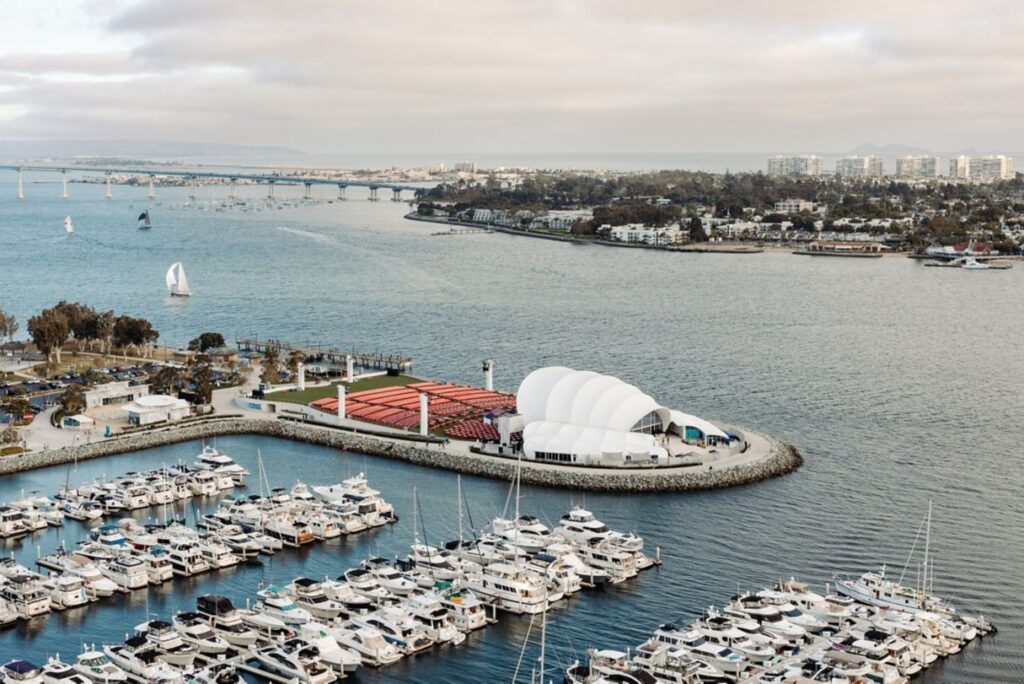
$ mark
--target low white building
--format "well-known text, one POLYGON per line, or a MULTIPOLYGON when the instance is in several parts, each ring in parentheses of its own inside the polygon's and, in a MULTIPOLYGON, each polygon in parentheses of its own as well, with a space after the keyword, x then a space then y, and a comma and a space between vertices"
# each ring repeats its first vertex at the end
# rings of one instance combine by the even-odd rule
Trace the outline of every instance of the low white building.
POLYGON ((190 415, 190 406, 188 402, 182 399, 166 395, 147 395, 138 398, 126 408, 128 415, 128 424, 137 426, 153 424, 158 422, 179 420, 190 415))
POLYGON ((641 224, 628 224, 612 227, 607 225, 600 228, 607 231, 611 239, 627 243, 663 246, 680 242, 684 233, 676 226, 657 228, 646 227, 641 224))
POLYGON ((123 406, 141 397, 149 395, 149 384, 137 384, 133 385, 128 381, 119 381, 99 385, 85 392, 85 400, 87 409, 93 408, 100 409, 123 406))
POLYGON ((774 204, 774 212, 784 214, 792 214, 804 212, 813 212, 817 210, 818 206, 816 203, 801 199, 789 199, 778 202, 774 204))

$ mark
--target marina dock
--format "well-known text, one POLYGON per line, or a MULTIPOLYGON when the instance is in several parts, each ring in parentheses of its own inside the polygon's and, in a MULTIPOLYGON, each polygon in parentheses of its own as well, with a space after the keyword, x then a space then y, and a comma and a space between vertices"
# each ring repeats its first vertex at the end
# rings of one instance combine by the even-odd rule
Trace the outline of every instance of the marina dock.
POLYGON ((236 345, 240 352, 261 353, 272 350, 282 353, 299 352, 305 357, 343 365, 351 358, 356 366, 364 369, 400 373, 404 373, 412 369, 413 359, 395 354, 386 354, 378 352, 369 352, 347 351, 336 347, 304 346, 273 339, 253 338, 236 339, 236 345))

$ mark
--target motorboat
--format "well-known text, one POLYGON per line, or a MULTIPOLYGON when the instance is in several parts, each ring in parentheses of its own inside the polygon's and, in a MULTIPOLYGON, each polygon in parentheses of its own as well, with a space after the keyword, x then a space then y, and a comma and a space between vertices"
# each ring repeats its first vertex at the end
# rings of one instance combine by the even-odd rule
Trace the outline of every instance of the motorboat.
POLYGON ((146 563, 148 579, 151 585, 159 585, 172 579, 174 575, 174 568, 170 561, 168 556, 162 547, 158 546, 153 546, 149 552, 136 554, 138 558, 146 563))
POLYGON ((0 672, 3 676, 3 680, 4 684, 43 684, 43 668, 25 660, 14 659, 6 663, 0 668, 0 672))
POLYGON ((531 555, 544 550, 549 544, 554 542, 550 530, 535 517, 528 515, 520 515, 516 520, 509 520, 496 517, 492 522, 491 527, 494 533, 512 544, 521 548, 531 555))
POLYGON ((411 596, 405 605, 414 620, 419 623, 424 632, 434 643, 456 645, 460 644, 465 641, 466 635, 455 626, 450 611, 444 604, 440 595, 433 592, 423 592, 411 596))
POLYGON ((580 577, 581 585, 590 588, 599 587, 612 581, 612 576, 608 571, 586 563, 576 551, 576 545, 568 543, 550 544, 546 550, 546 554, 557 558, 571 569, 574 573, 580 577))
POLYGON ((526 567, 546 578, 548 584, 549 600, 553 601, 578 592, 582 587, 582 579, 570 563, 556 556, 546 553, 537 553, 529 562, 526 567))
POLYGON ((351 587, 353 591, 366 597, 378 605, 388 601, 392 596, 387 590, 382 587, 374 576, 367 570, 363 568, 352 568, 344 572, 343 578, 351 587))
POLYGON ((294 598, 296 604, 301 608, 309 612, 312 617, 319 619, 334 619, 347 612, 345 605, 328 597, 321 583, 306 577, 298 577, 285 588, 294 598))
POLYGON ((389 606, 369 614, 357 616, 352 619, 352 623, 358 625, 372 627, 380 632, 386 640, 398 647, 401 652, 407 655, 417 653, 431 647, 435 643, 427 635, 421 624, 416 621, 404 607, 389 606))
POLYGON ((296 524, 305 527, 316 540, 326 540, 340 537, 342 534, 342 530, 338 525, 335 519, 323 513, 303 514, 296 519, 296 524))
POLYGON ((238 564, 239 559, 226 544, 222 543, 218 538, 211 536, 200 539, 197 543, 201 556, 207 563, 212 570, 215 570, 233 566, 238 564))
POLYGON ((59 655, 49 657, 46 665, 42 669, 42 680, 43 684, 90 684, 91 680, 83 675, 76 672, 73 664, 62 662, 59 655))
MULTIPOLYGON (((104 646, 102 654, 96 654, 106 657, 110 663, 129 675, 139 678, 147 682, 175 682, 184 684, 184 679, 177 670, 161 660, 156 647, 141 634, 127 638, 123 644, 113 644, 104 646)), ((76 670, 88 675, 76 666, 76 670)), ((123 681, 130 681, 126 677, 123 681)))
POLYGON ((257 607, 257 608, 238 609, 237 613, 244 624, 257 632, 261 641, 278 643, 294 636, 294 625, 287 624, 279 618, 272 615, 257 607))
POLYGON ((11 506, 4 506, 0 508, 0 538, 14 538, 22 536, 32 531, 26 523, 24 513, 21 509, 11 506))
POLYGON ((203 556, 199 546, 195 541, 188 539, 182 539, 169 543, 166 548, 167 558, 171 565, 175 575, 187 577, 202 573, 211 569, 208 562, 203 556))
POLYGON ((214 496, 219 492, 218 481, 218 476, 211 471, 207 470, 201 470, 193 474, 190 480, 189 486, 194 496, 214 496))
POLYGON ((99 567, 94 562, 80 562, 65 554, 57 554, 50 557, 65 574, 76 576, 83 580, 86 593, 91 600, 108 597, 118 590, 118 585, 105 577, 99 567))
POLYGON ((257 609, 290 625, 296 625, 308 622, 312 619, 310 612, 298 606, 292 596, 282 589, 272 585, 256 593, 260 598, 255 605, 257 609))
POLYGON ((505 563, 493 563, 484 568, 480 575, 469 578, 465 584, 475 593, 492 601, 497 608, 511 613, 543 613, 548 607, 545 584, 537 575, 505 563))
POLYGON ((562 516, 556 529, 555 533, 570 541, 583 545, 592 545, 600 542, 607 541, 624 550, 632 552, 641 552, 643 548, 643 539, 637 535, 620 533, 611 530, 590 511, 576 505, 567 513, 562 516))
POLYGON ((654 639, 662 643, 680 648, 688 652, 694 659, 708 664, 728 674, 738 676, 747 668, 749 661, 741 654, 724 645, 707 640, 700 630, 691 628, 681 629, 671 624, 663 624, 654 632, 654 639))
POLYGON ((204 618, 216 633, 233 646, 248 647, 256 642, 258 635, 256 631, 243 622, 241 617, 229 599, 223 596, 206 594, 197 598, 197 614, 204 618))
POLYGON ((73 669, 77 673, 87 678, 91 681, 103 684, 112 684, 130 681, 127 672, 116 664, 106 653, 95 650, 87 649, 77 656, 73 669))
MULTIPOLYGON (((466 561, 453 555, 449 550, 435 547, 424 544, 413 544, 410 553, 407 557, 407 562, 421 572, 437 580, 446 581, 454 580, 467 574, 466 561)), ((475 571, 481 567, 474 562, 471 567, 475 571)))
POLYGON ((372 558, 362 562, 362 566, 372 575, 379 585, 391 594, 402 597, 407 596, 416 588, 416 583, 402 575, 403 574, 393 567, 384 558, 372 558))
POLYGON ((203 448, 194 465, 195 469, 211 471, 218 474, 227 475, 232 479, 232 486, 244 486, 246 476, 250 474, 248 470, 238 464, 231 458, 214 447, 208 445, 203 448))
POLYGON ((834 587, 839 594, 850 598, 860 603, 873 606, 910 612, 950 613, 952 609, 941 599, 913 587, 903 585, 886 578, 886 569, 884 564, 879 572, 866 572, 856 579, 834 575, 834 587))
POLYGON ((759 643, 753 640, 748 633, 738 629, 731 618, 720 615, 712 607, 697 626, 703 636, 709 641, 729 648, 738 653, 754 664, 766 663, 776 657, 777 651, 772 647, 763 641, 759 643))
POLYGON ((296 548, 315 541, 315 538, 307 526, 290 516, 286 515, 274 515, 266 522, 263 529, 266 534, 280 540, 284 545, 296 548))
POLYGON ((296 638, 316 648, 322 661, 332 669, 340 678, 344 678, 344 674, 354 672, 358 667, 361 661, 359 654, 353 649, 342 647, 334 637, 329 626, 315 622, 309 622, 298 627, 296 638))
POLYGON ((21 619, 20 613, 8 602, 2 598, 0 598, 0 628, 11 625, 21 619))
POLYGON ((636 576, 638 571, 635 553, 624 549, 606 540, 594 544, 580 544, 578 553, 583 561, 587 564, 606 571, 609 575, 612 583, 619 583, 636 576))
POLYGON ((165 479, 161 479, 151 483, 148 490, 148 497, 149 505, 155 506, 173 503, 177 498, 175 490, 171 482, 165 479))
POLYGON ((136 626, 136 634, 145 637, 156 649, 160 660, 179 669, 190 669, 199 653, 198 645, 185 641, 172 624, 161 620, 153 620, 136 626))
POLYGON ((461 588, 456 590, 451 590, 442 596, 442 605, 448 610, 454 625, 461 632, 466 633, 486 627, 492 620, 488 617, 486 605, 468 588, 461 588))
POLYGON ((320 586, 328 598, 341 604, 346 614, 351 615, 371 612, 375 607, 374 601, 362 594, 356 592, 344 578, 337 579, 325 579, 320 586))
POLYGON ((209 625, 208 621, 198 614, 193 612, 185 612, 176 614, 172 619, 172 624, 184 641, 197 647, 199 653, 203 655, 216 655, 225 653, 230 645, 225 639, 214 632, 209 625))
POLYGON ((393 644, 387 641, 379 630, 372 627, 355 625, 351 630, 346 629, 334 631, 334 636, 337 642, 342 646, 353 650, 358 653, 363 664, 369 667, 380 667, 393 664, 402 658, 402 652, 393 644))
POLYGON ((588 651, 588 661, 584 663, 579 661, 575 662, 567 668, 564 678, 565 684, 656 684, 661 681, 645 670, 639 668, 631 661, 627 653, 611 650, 592 650, 588 651))
POLYGON ((64 610, 89 604, 89 598, 85 590, 85 582, 81 578, 71 574, 60 574, 44 580, 43 587, 48 589, 52 610, 64 610))
POLYGON ((281 675, 291 680, 308 684, 328 684, 337 680, 334 671, 321 661, 318 649, 299 639, 291 639, 279 645, 270 645, 253 649, 252 654, 262 667, 281 675))
POLYGON ((17 575, 8 578, 6 583, 0 587, 0 598, 6 602, 8 606, 26 620, 49 613, 51 609, 50 591, 46 590, 37 577, 29 575, 17 575))
POLYGON ((146 562, 138 557, 122 553, 109 562, 99 565, 105 577, 117 584, 120 589, 127 591, 149 587, 149 575, 146 562))
POLYGON ((234 555, 246 560, 255 558, 261 553, 265 553, 264 546, 254 533, 246 533, 240 525, 230 524, 220 528, 215 535, 234 555))

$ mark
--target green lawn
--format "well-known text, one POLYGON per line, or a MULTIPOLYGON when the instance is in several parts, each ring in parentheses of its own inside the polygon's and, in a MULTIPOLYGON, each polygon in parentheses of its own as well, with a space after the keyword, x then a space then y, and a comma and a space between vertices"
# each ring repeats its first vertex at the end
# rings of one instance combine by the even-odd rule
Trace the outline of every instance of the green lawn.
MULTIPOLYGON (((331 385, 309 388, 301 392, 294 391, 277 392, 265 395, 267 400, 281 401, 302 404, 308 404, 319 399, 337 396, 336 383, 331 385)), ((387 387, 408 385, 413 383, 422 382, 420 379, 405 375, 393 376, 384 375, 360 380, 347 386, 346 391, 350 393, 387 387)))

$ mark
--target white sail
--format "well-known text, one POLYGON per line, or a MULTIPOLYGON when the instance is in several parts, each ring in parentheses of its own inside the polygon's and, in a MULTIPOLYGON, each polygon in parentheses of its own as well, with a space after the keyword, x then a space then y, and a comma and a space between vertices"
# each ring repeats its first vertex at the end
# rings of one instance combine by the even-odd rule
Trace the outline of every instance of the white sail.
POLYGON ((64 226, 66 231, 69 235, 74 232, 74 228, 72 220, 70 216, 67 216, 64 221, 64 226))
POLYGON ((180 264, 180 262, 176 262, 171 265, 166 274, 166 284, 168 289, 172 294, 176 293, 177 287, 177 279, 175 274, 175 270, 180 264))
POLYGON ((189 295, 190 292, 182 262, 177 263, 178 268, 177 277, 177 294, 185 296, 189 295))

